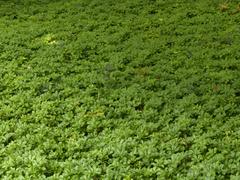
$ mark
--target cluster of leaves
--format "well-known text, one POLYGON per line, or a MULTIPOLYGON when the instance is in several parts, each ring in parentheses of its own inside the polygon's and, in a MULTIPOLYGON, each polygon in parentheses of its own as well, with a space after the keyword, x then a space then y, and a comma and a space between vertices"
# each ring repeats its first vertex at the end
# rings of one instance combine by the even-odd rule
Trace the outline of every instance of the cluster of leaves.
MULTIPOLYGON (((71 0, 67 1, 33 0, 15 1, 0 1, 0 148, 0 177, 4 179, 16 179, 20 178, 43 179, 123 179, 235 179, 240 179, 240 138, 240 109, 240 87, 239 14, 232 15, 219 9, 220 1, 154 0, 71 0)), ((231 1, 233 8, 238 1, 231 1)))

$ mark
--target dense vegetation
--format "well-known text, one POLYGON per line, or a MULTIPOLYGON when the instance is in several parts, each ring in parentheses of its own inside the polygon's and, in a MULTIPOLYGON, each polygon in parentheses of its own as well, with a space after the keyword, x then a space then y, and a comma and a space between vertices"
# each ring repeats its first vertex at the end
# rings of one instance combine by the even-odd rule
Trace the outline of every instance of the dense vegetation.
POLYGON ((240 179, 240 53, 239 49, 240 39, 240 15, 237 0, 224 3, 219 0, 206 1, 184 0, 62 0, 1 0, 0 5, 0 175, 1 179, 111 179, 240 179))

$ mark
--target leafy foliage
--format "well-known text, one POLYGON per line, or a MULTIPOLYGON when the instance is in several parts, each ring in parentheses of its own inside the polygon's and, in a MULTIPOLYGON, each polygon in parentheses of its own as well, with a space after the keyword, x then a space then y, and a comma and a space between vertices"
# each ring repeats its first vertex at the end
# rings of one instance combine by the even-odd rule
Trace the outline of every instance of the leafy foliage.
POLYGON ((4 179, 79 179, 149 179, 239 179, 240 145, 239 132, 240 120, 240 83, 239 18, 237 1, 232 1, 227 4, 221 1, 149 0, 122 0, 118 1, 78 0, 60 1, 34 0, 16 1, 0 1, 0 163, 0 177, 4 179))

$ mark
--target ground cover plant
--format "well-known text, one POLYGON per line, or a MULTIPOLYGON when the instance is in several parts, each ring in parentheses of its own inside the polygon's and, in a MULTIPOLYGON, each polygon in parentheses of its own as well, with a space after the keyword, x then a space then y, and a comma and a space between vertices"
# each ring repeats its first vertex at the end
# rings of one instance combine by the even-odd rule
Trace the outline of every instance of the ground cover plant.
POLYGON ((239 49, 240 39, 240 17, 238 1, 230 1, 226 2, 218 0, 209 1, 183 0, 68 0, 27 0, 23 1, 13 0, 1 0, 0 5, 0 174, 1 179, 240 179, 240 173, 240 53, 239 49))

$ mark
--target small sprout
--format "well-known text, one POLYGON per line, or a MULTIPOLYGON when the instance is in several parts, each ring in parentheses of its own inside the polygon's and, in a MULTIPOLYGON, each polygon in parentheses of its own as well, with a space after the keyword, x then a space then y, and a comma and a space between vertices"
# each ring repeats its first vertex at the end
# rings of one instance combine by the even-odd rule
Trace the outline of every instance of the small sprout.
POLYGON ((44 37, 43 38, 43 42, 46 44, 57 44, 57 43, 54 36, 52 34, 48 34, 44 37))

